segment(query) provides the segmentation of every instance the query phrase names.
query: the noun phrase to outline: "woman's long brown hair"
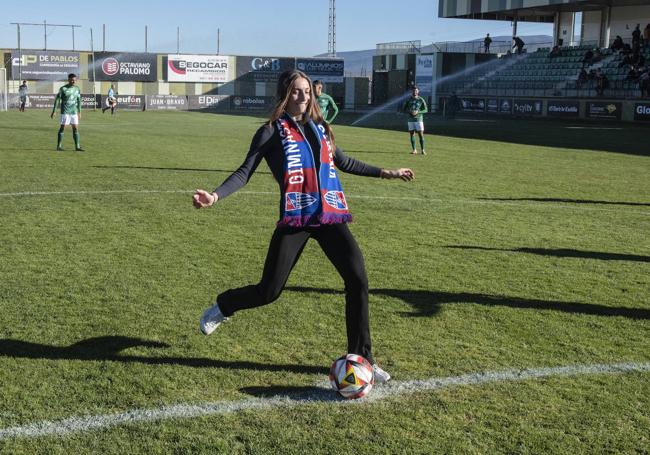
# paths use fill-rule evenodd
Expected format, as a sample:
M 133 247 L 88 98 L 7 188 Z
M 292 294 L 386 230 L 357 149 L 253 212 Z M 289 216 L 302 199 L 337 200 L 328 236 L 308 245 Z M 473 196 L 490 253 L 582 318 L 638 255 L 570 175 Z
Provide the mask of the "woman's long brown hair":
M 303 78 L 309 82 L 310 88 L 310 95 L 306 111 L 303 117 L 303 124 L 310 118 L 314 123 L 323 125 L 325 129 L 330 143 L 333 148 L 335 147 L 334 136 L 331 128 L 324 118 L 314 95 L 313 84 L 311 80 L 307 74 L 299 70 L 287 70 L 279 76 L 276 94 L 277 101 L 269 119 L 268 123 L 271 127 L 284 114 L 288 102 L 297 80 Z

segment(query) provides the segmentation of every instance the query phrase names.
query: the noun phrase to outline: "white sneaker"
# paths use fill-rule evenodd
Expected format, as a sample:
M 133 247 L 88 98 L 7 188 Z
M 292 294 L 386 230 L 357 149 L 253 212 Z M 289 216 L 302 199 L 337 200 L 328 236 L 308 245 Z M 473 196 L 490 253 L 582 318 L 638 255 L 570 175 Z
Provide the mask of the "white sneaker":
M 201 332 L 205 335 L 209 335 L 215 331 L 222 322 L 229 319 L 223 315 L 217 303 L 215 303 L 212 307 L 208 308 L 203 314 L 200 320 L 200 324 L 199 324 Z
M 372 367 L 374 379 L 375 383 L 380 384 L 387 383 L 391 378 L 390 374 L 385 371 L 378 366 L 377 364 L 373 364 Z

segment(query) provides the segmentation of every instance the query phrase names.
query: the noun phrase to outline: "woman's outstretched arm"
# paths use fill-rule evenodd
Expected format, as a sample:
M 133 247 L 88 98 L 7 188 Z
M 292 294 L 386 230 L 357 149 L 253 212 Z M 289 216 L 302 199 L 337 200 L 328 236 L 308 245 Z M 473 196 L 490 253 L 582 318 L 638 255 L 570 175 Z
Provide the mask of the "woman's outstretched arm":
M 212 192 L 208 192 L 202 189 L 197 189 L 193 196 L 193 205 L 197 208 L 204 208 L 212 206 L 217 200 L 222 199 L 242 188 L 250 179 L 264 156 L 266 152 L 267 146 L 273 134 L 273 129 L 265 125 L 258 130 L 253 138 L 249 151 L 241 166 L 235 171 L 217 188 Z
M 379 168 L 363 162 L 354 158 L 350 157 L 337 147 L 334 156 L 334 161 L 336 165 L 341 171 L 357 175 L 379 177 L 387 179 L 401 178 L 402 180 L 407 181 L 413 180 L 414 174 L 412 170 L 408 168 L 403 168 L 391 170 Z

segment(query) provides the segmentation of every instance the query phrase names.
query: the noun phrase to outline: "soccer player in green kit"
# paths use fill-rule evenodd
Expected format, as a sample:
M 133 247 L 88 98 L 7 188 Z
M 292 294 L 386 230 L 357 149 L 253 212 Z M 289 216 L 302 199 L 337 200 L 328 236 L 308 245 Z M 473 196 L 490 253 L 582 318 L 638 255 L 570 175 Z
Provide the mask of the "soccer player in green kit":
M 323 85 L 321 81 L 315 80 L 313 84 L 317 102 L 319 106 L 324 119 L 328 124 L 331 124 L 337 115 L 339 110 L 336 104 L 331 96 L 322 92 Z M 331 106 L 332 111 L 331 116 L 329 110 Z
M 419 90 L 415 85 L 412 89 L 412 94 L 405 103 L 403 107 L 403 111 L 408 113 L 409 117 L 408 123 L 408 127 L 412 149 L 411 154 L 417 154 L 416 144 L 414 134 L 415 136 L 416 131 L 419 137 L 422 155 L 426 155 L 424 147 L 424 135 L 423 114 L 428 112 L 426 101 L 421 97 L 419 95 Z
M 68 83 L 60 88 L 55 100 L 51 116 L 52 119 L 59 103 L 61 107 L 60 128 L 58 132 L 57 151 L 63 151 L 62 144 L 64 129 L 65 126 L 71 124 L 73 131 L 73 136 L 75 144 L 75 151 L 85 151 L 81 147 L 78 126 L 80 116 L 81 104 L 81 97 L 80 90 L 76 85 L 76 75 L 72 73 L 68 75 Z

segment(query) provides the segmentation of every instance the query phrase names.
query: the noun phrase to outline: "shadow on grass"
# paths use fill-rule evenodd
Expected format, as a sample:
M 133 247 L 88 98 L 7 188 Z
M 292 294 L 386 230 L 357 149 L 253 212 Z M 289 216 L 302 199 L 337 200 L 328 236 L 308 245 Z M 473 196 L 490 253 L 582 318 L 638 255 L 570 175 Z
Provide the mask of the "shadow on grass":
M 602 151 L 641 156 L 650 156 L 650 148 L 639 145 L 647 143 L 648 125 L 622 123 L 607 123 L 608 127 L 621 127 L 620 131 L 613 132 L 606 129 L 590 128 L 601 126 L 604 122 L 575 122 L 568 125 L 565 119 L 498 118 L 499 127 L 495 128 L 492 118 L 464 114 L 456 119 L 446 119 L 438 115 L 424 115 L 425 130 L 435 135 L 465 139 L 485 140 L 506 143 L 590 151 Z M 362 127 L 406 131 L 406 118 L 395 113 L 378 113 L 357 126 Z M 337 124 L 350 126 L 363 114 L 341 113 L 337 118 Z M 475 145 L 478 153 L 481 145 Z M 435 152 L 435 145 L 430 151 Z
M 563 198 L 534 198 L 530 197 L 528 198 L 477 198 L 481 200 L 500 201 L 522 201 L 543 202 L 564 203 L 587 204 L 616 205 L 650 207 L 650 203 L 628 202 L 609 201 L 593 200 L 587 200 Z
M 616 253 L 599 252 L 570 249 L 523 248 L 505 249 L 476 246 L 458 245 L 451 245 L 444 248 L 487 251 L 512 252 L 516 252 L 534 254 L 544 256 L 566 258 L 579 258 L 615 261 L 650 262 L 650 256 Z
M 198 368 L 217 368 L 233 370 L 248 370 L 277 372 L 282 371 L 303 374 L 327 374 L 328 369 L 320 366 L 300 365 L 286 365 L 268 364 L 245 361 L 225 361 L 206 358 L 170 357 L 148 357 L 125 355 L 119 355 L 120 351 L 135 347 L 158 348 L 168 348 L 169 344 L 121 336 L 106 336 L 86 339 L 71 345 L 62 347 L 9 339 L 0 339 L 0 356 L 19 358 L 58 360 L 80 360 L 111 361 L 129 363 L 138 363 L 150 365 L 168 365 Z
M 151 170 L 178 171 L 201 172 L 209 172 L 226 173 L 230 174 L 236 171 L 233 170 L 213 169 L 189 168 L 180 168 L 172 167 L 168 168 L 164 167 L 131 166 L 121 165 L 115 165 L 111 166 L 105 165 L 96 165 L 92 168 L 111 169 L 128 169 Z M 267 171 L 262 171 L 256 170 L 256 174 L 272 174 Z
M 476 304 L 490 306 L 498 306 L 518 309 L 547 310 L 569 313 L 602 316 L 616 316 L 639 320 L 650 319 L 650 309 L 622 307 L 612 307 L 596 304 L 565 301 L 553 301 L 494 295 L 474 293 L 455 293 L 421 290 L 371 289 L 370 294 L 400 299 L 414 308 L 416 312 L 406 312 L 402 315 L 409 317 L 426 317 L 435 315 L 440 311 L 442 305 L 451 304 Z M 332 294 L 342 294 L 343 291 L 331 289 L 306 287 L 287 287 L 286 290 L 297 292 L 310 292 Z
M 319 387 L 309 386 L 294 387 L 286 386 L 261 386 L 259 387 L 248 387 L 240 388 L 239 391 L 258 398 L 280 398 L 284 397 L 289 398 L 293 401 L 320 402 L 328 402 L 347 401 L 332 390 Z

